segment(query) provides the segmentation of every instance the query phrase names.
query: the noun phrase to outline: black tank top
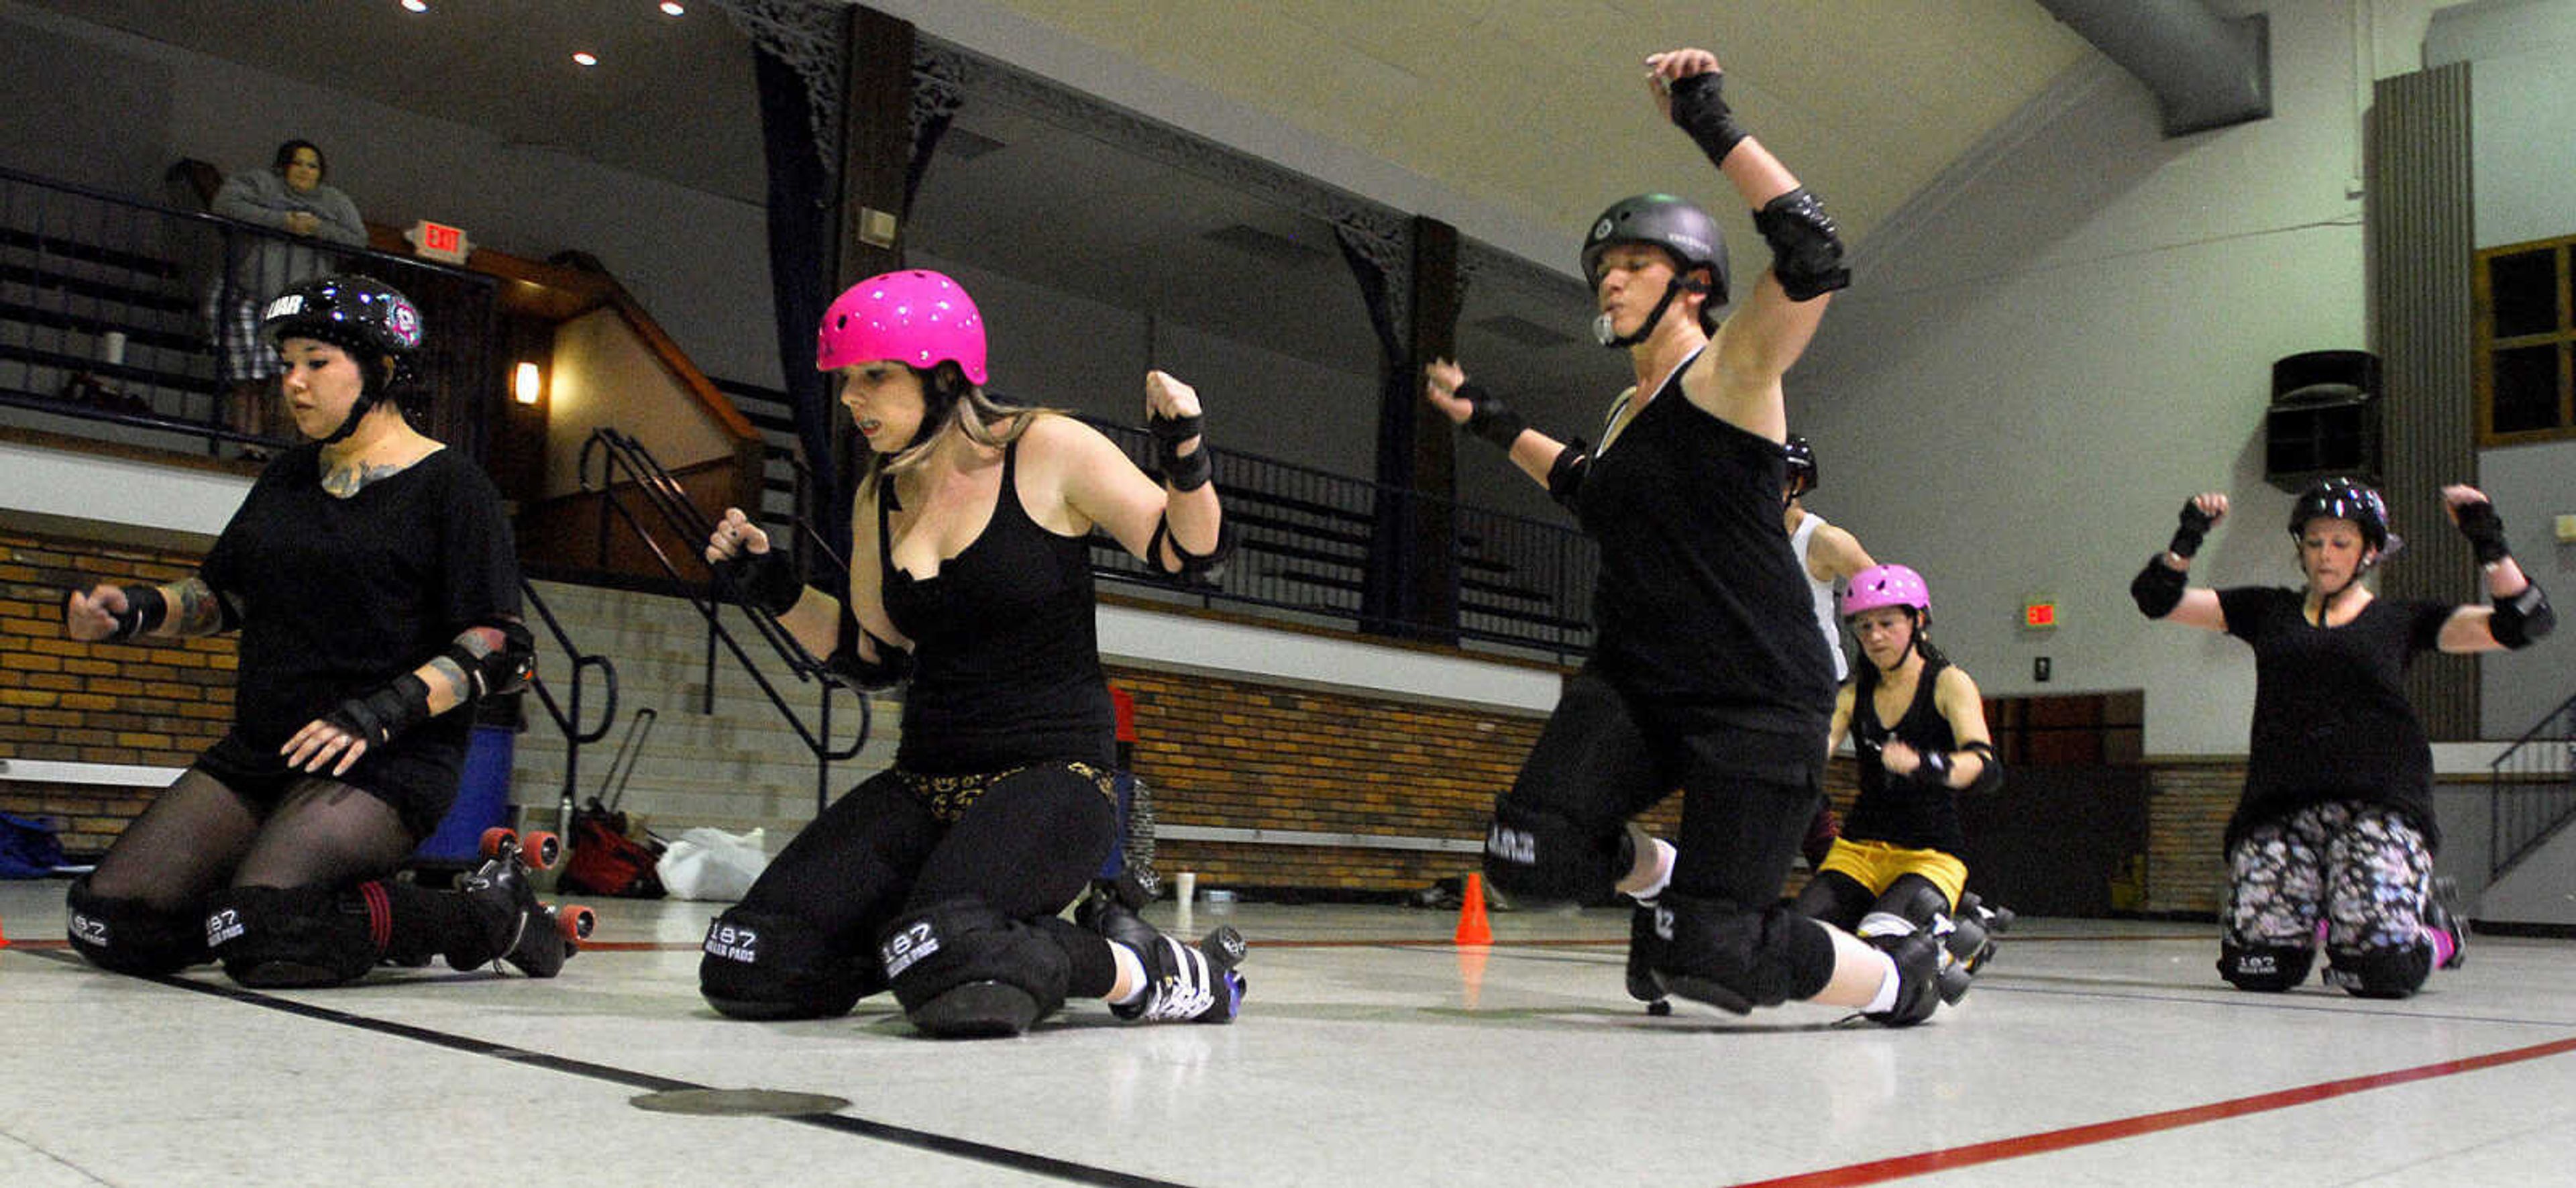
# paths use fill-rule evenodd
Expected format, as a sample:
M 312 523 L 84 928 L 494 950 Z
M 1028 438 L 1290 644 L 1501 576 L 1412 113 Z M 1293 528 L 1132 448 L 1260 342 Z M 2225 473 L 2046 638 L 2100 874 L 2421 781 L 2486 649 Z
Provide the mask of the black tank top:
M 1878 683 L 1874 667 L 1856 681 L 1850 729 L 1855 739 L 1859 794 L 1842 830 L 1845 837 L 1958 855 L 1965 842 L 1954 793 L 1889 775 L 1880 754 L 1892 730 L 1879 721 L 1873 695 Z M 1935 685 L 1947 662 L 1929 660 L 1918 677 L 1913 697 L 1891 734 L 1920 752 L 1958 750 L 1952 728 L 1935 705 Z
M 1114 762 L 1114 711 L 1097 654 L 1094 594 L 1086 537 L 1066 537 L 1047 530 L 1027 516 L 1015 486 L 1016 441 L 1006 446 L 997 503 L 982 534 L 929 578 L 918 580 L 894 566 L 889 554 L 888 499 L 880 491 L 877 535 L 884 607 L 895 626 L 914 642 L 914 673 L 906 695 L 896 764 L 907 770 L 935 774 L 990 772 L 1032 762 L 1078 760 L 1109 766 Z
M 1594 666 L 1647 720 L 1687 731 L 1725 730 L 1731 736 L 1704 758 L 1733 773 L 1803 783 L 1821 771 L 1835 688 L 1831 658 L 1815 625 L 1810 588 L 1783 526 L 1779 498 L 1786 476 L 1782 447 L 1697 408 L 1682 392 L 1683 363 L 1591 466 L 1579 495 L 1578 519 L 1601 548 L 1592 608 L 1597 629 Z

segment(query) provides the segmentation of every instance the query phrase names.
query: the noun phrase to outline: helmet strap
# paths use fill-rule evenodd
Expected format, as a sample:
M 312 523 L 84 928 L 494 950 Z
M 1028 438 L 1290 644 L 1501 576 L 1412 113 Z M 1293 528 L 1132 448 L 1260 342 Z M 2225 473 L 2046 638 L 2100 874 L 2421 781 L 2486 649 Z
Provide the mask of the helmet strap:
M 1706 292 L 1708 285 L 1695 279 L 1677 275 L 1668 285 L 1661 298 L 1635 331 L 1625 336 L 1616 335 L 1610 313 L 1603 313 L 1595 318 L 1593 329 L 1596 340 L 1603 347 L 1619 348 L 1633 346 L 1649 338 L 1679 292 Z

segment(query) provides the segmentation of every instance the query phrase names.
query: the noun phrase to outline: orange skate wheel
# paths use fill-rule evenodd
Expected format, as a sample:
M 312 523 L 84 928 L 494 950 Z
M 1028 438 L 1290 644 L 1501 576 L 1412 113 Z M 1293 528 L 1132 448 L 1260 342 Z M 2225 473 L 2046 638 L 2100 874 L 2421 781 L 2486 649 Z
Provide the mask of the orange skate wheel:
M 515 831 L 505 826 L 495 826 L 486 829 L 481 836 L 479 848 L 482 857 L 489 859 L 499 857 L 503 851 L 504 846 L 517 844 L 517 836 Z
M 551 868 L 560 859 L 562 846 L 558 835 L 550 831 L 533 831 L 521 836 L 520 841 L 522 859 L 530 869 L 540 871 Z
M 553 910 L 557 930 L 568 940 L 577 942 L 588 938 L 596 928 L 596 916 L 592 909 L 582 905 L 562 905 Z

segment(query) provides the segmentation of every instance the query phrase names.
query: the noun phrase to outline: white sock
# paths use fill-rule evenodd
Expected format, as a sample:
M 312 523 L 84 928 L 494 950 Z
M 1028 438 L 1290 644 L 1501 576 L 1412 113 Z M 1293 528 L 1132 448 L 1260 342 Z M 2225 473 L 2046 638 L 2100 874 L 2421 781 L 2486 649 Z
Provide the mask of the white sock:
M 1865 1014 L 1875 1014 L 1891 1010 L 1896 1003 L 1899 985 L 1899 973 L 1891 957 L 1882 951 L 1871 949 L 1869 956 L 1883 971 L 1880 986 L 1871 1001 L 1859 1009 Z
M 1114 1005 L 1129 1005 L 1141 999 L 1148 989 L 1148 979 L 1140 955 L 1128 945 L 1117 941 L 1109 941 L 1118 973 L 1117 982 L 1133 987 L 1127 995 L 1109 1000 Z
M 1677 858 L 1677 850 L 1671 843 L 1660 838 L 1650 839 L 1655 855 L 1655 872 L 1646 885 L 1628 894 L 1640 902 L 1651 902 L 1668 887 Z

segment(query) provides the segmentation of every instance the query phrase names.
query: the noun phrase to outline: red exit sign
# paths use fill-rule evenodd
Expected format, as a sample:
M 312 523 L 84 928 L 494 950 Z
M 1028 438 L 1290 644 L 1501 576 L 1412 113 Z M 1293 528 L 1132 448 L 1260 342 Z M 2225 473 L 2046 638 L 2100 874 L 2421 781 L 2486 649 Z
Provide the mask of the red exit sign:
M 473 248 L 463 228 L 441 224 L 424 219 L 404 234 L 421 256 L 457 264 L 463 264 Z
M 2053 602 L 2029 602 L 2022 608 L 2023 627 L 2037 629 L 2052 628 L 2057 625 L 2057 605 Z

